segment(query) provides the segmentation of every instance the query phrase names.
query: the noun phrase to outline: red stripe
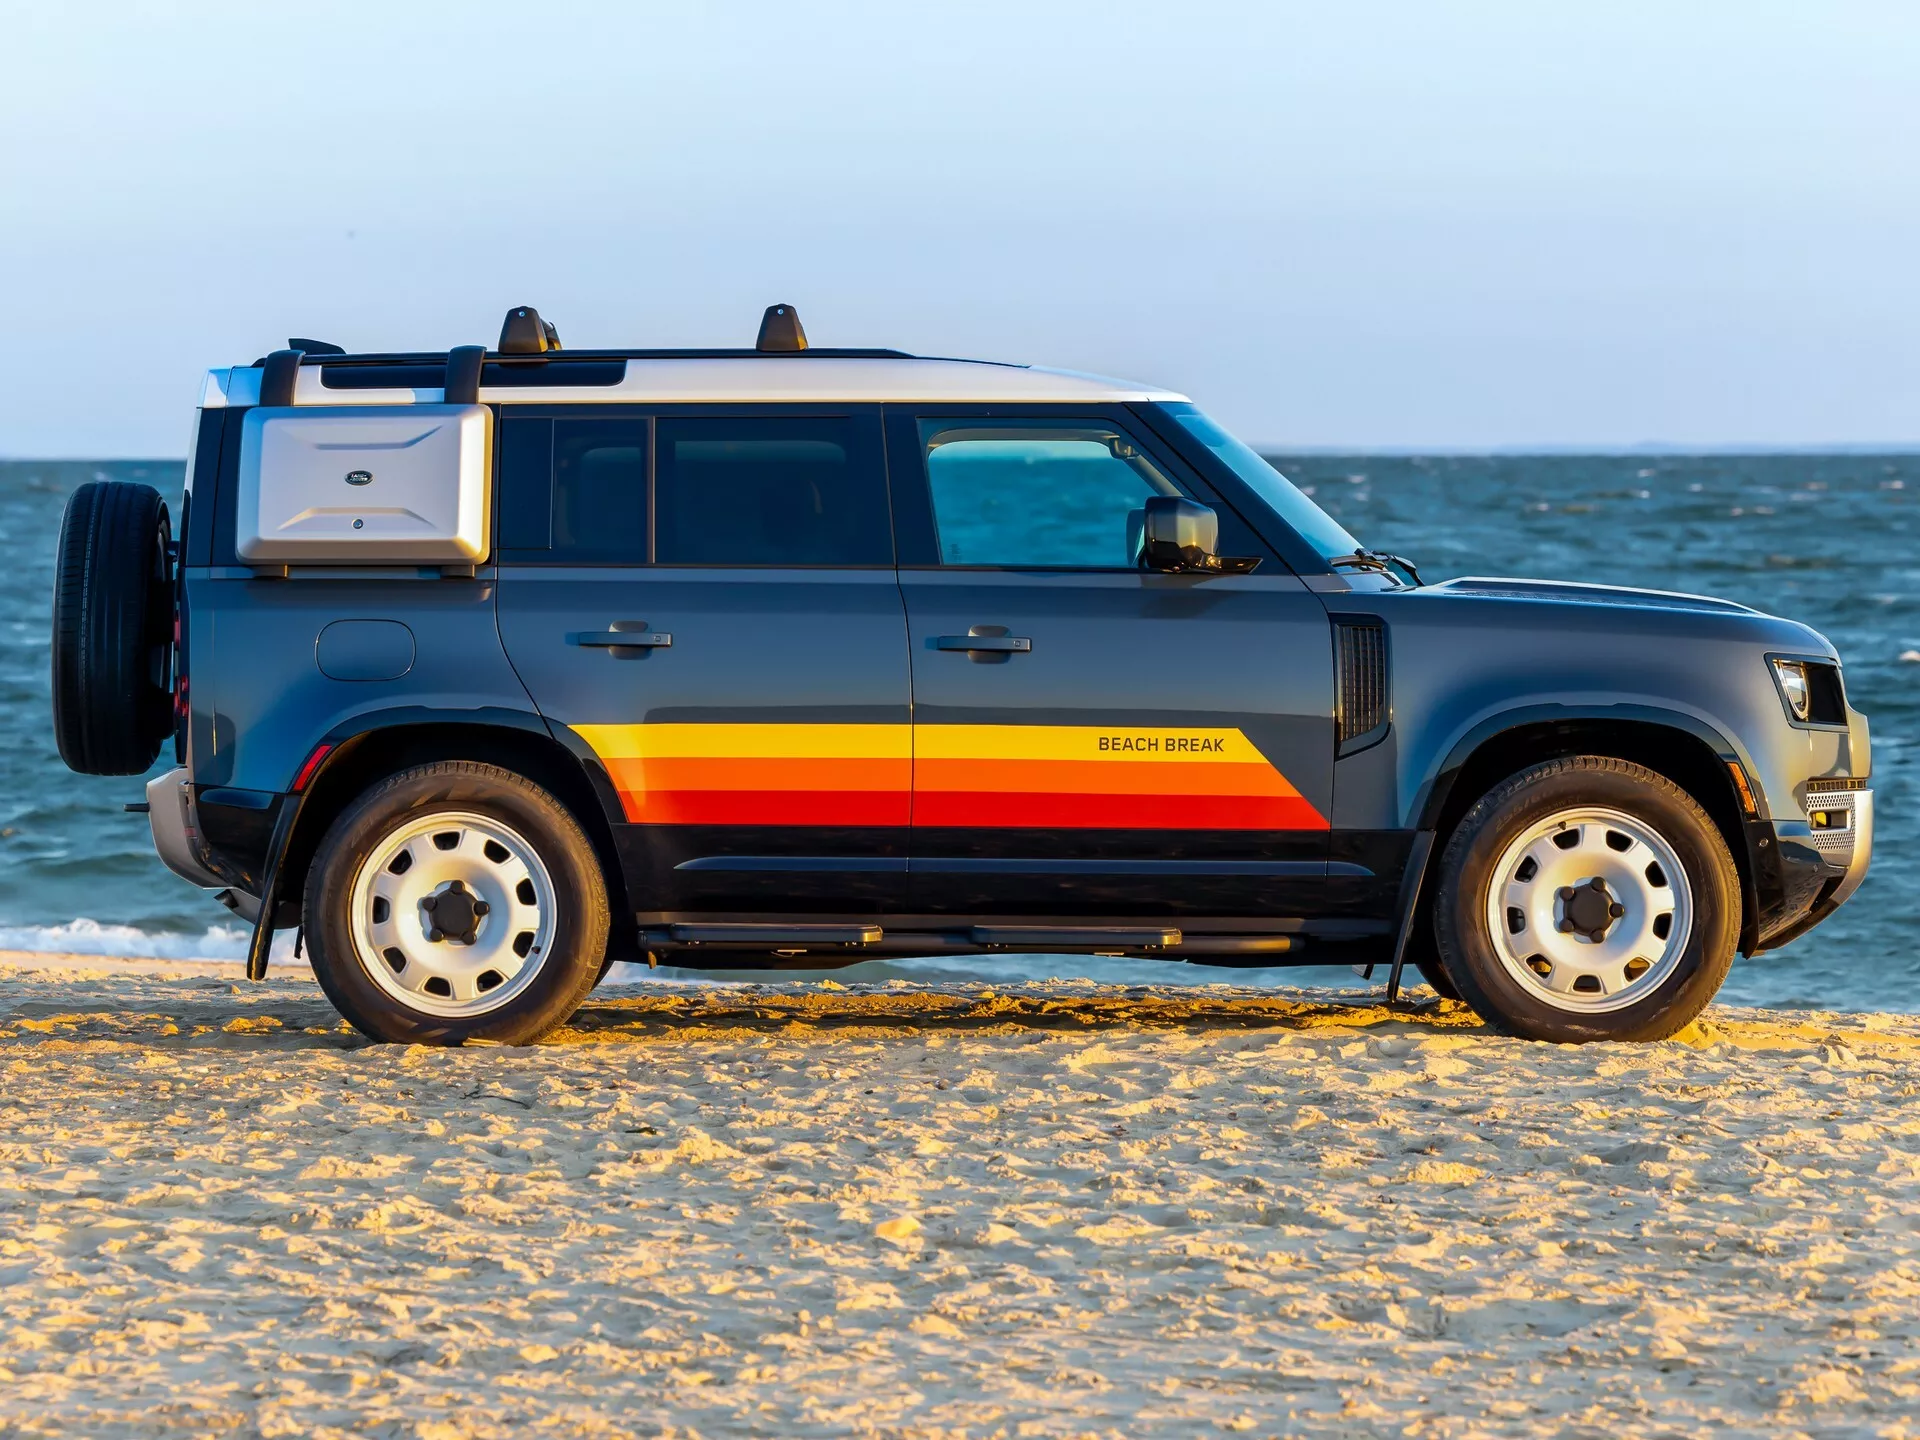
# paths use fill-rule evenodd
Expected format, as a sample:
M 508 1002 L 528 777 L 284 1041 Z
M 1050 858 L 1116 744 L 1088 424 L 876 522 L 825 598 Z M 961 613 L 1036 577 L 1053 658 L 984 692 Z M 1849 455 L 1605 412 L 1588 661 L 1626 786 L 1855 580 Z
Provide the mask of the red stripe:
M 1326 830 L 1330 822 L 1305 798 L 1201 796 L 1150 797 L 1051 793 L 919 792 L 914 800 L 913 823 L 923 827 L 1207 830 Z

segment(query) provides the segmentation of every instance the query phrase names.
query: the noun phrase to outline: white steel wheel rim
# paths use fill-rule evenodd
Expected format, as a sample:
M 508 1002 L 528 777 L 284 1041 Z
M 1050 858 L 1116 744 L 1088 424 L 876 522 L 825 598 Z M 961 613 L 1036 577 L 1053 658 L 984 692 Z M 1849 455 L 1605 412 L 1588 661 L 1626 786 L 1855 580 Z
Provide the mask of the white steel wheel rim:
M 441 812 L 408 821 L 382 838 L 357 869 L 350 895 L 350 930 L 358 962 L 379 989 L 407 1008 L 440 1017 L 463 1018 L 486 1014 L 505 1006 L 530 985 L 552 952 L 557 925 L 556 888 L 535 847 L 516 831 L 492 817 L 472 812 Z M 433 911 L 456 886 L 486 909 L 465 933 L 434 939 Z
M 1618 810 L 1586 807 L 1562 810 L 1528 827 L 1505 847 L 1492 869 L 1484 916 L 1493 948 L 1503 968 L 1528 994 L 1557 1009 L 1577 1013 L 1605 1013 L 1631 1006 L 1660 988 L 1672 976 L 1688 946 L 1693 916 L 1690 882 L 1673 846 L 1648 822 Z M 1567 927 L 1593 924 L 1600 913 L 1608 914 L 1604 933 Z M 1595 881 L 1602 882 L 1609 905 L 1602 909 Z

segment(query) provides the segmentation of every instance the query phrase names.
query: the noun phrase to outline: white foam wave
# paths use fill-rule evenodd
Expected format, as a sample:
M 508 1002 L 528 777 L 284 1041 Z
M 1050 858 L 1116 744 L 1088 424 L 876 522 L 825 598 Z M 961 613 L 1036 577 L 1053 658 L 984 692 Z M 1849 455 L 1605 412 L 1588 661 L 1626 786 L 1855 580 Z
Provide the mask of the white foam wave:
M 104 924 L 88 918 L 80 918 L 52 926 L 0 926 L 0 950 L 91 955 L 107 957 L 194 960 L 244 960 L 251 932 L 241 925 L 213 925 L 199 935 L 170 932 L 152 932 L 121 924 Z M 294 937 L 291 931 L 275 935 L 274 957 L 290 956 Z

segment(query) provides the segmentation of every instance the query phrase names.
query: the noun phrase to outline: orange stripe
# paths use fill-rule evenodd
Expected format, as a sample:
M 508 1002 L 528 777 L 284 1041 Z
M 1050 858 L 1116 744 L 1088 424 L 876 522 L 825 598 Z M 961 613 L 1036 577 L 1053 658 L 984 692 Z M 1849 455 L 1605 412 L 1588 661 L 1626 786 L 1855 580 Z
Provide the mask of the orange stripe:
M 908 792 L 844 791 L 687 791 L 653 790 L 644 793 L 621 792 L 627 821 L 634 824 L 744 826 L 906 827 L 910 821 Z
M 729 757 L 715 758 L 665 757 L 657 758 L 613 758 L 605 761 L 616 788 L 625 791 L 829 791 L 840 790 L 908 792 L 912 784 L 912 761 L 904 759 L 853 759 L 802 757 L 756 758 Z
M 922 792 L 915 797 L 913 820 L 916 827 L 1196 830 L 1326 830 L 1329 823 L 1312 804 L 1300 797 L 1150 796 L 1037 793 L 1011 795 L 1001 792 Z
M 994 760 L 923 759 L 915 762 L 912 780 L 920 794 L 947 791 L 1016 793 L 1108 794 L 1175 797 L 1187 795 L 1292 797 L 1298 793 L 1277 770 L 1266 764 L 1141 761 L 1118 764 L 1104 761 Z

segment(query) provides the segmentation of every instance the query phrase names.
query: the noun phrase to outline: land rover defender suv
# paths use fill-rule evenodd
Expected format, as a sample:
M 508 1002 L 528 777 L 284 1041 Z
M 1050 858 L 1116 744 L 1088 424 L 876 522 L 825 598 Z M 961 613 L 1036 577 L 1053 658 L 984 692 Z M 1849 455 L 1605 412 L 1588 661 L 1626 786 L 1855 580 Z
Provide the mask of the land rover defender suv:
M 1509 1033 L 1558 1041 L 1663 1038 L 1711 999 L 1735 958 L 1785 944 L 1834 911 L 1862 881 L 1872 845 L 1868 723 L 1848 705 L 1835 648 L 1809 628 L 1714 598 L 1499 578 L 1423 584 L 1409 563 L 1370 550 L 1180 394 L 1071 372 L 808 345 L 790 306 L 770 307 L 752 350 L 566 350 L 531 306 L 510 311 L 497 349 L 361 355 L 307 339 L 206 380 L 177 514 L 148 486 L 96 481 L 72 495 L 59 543 L 52 679 L 60 753 L 78 772 L 142 775 L 169 744 L 175 765 L 145 786 L 159 856 L 254 925 L 248 974 L 264 975 L 273 932 L 294 926 L 325 993 L 360 1031 L 386 1041 L 527 1043 L 566 1021 L 616 958 L 713 968 L 829 967 L 877 956 L 1095 953 L 1231 967 L 1354 963 L 1398 989 L 1405 966 Z

